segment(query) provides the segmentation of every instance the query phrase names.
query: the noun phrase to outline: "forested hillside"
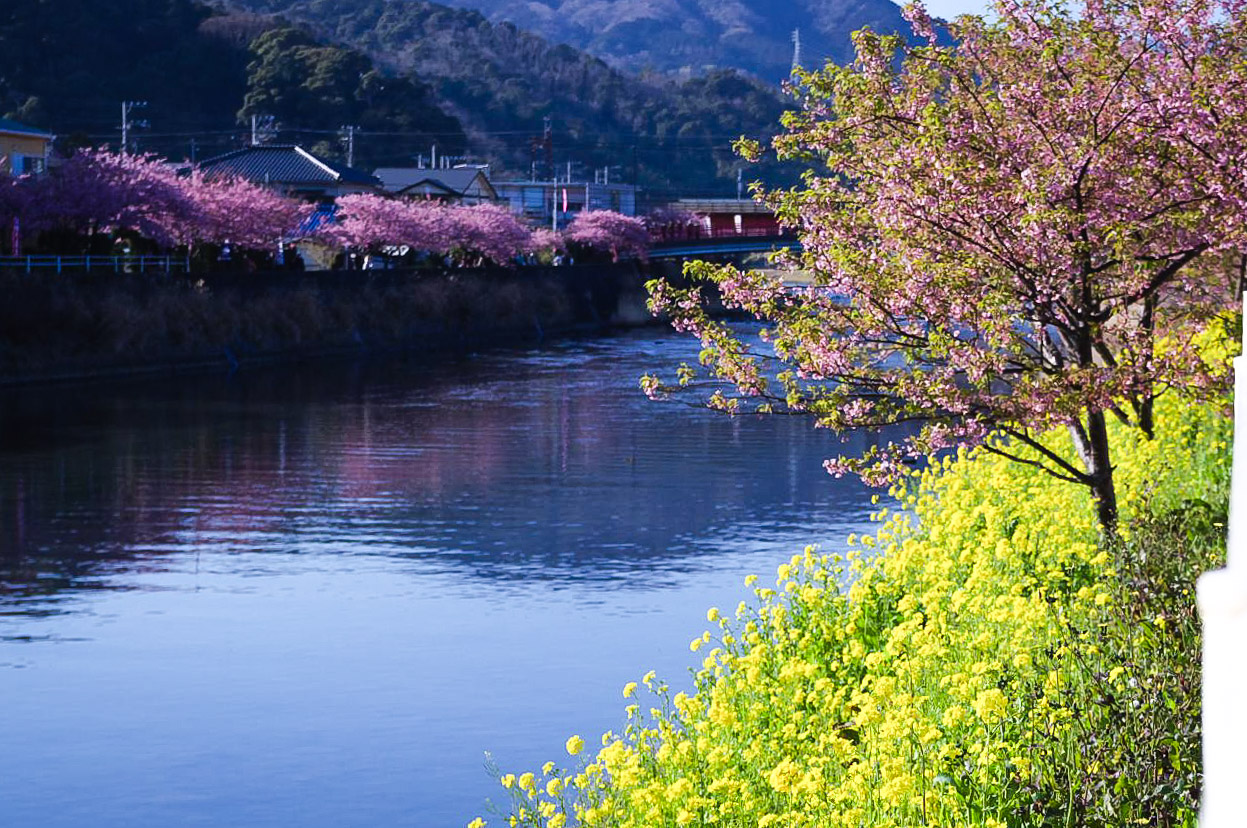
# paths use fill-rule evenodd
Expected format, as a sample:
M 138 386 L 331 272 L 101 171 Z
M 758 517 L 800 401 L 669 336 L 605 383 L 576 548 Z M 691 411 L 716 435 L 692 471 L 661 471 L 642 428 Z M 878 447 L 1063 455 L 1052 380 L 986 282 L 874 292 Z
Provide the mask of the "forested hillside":
M 360 148 L 359 164 L 406 163 L 409 145 L 438 139 L 447 148 L 463 150 L 466 141 L 459 123 L 440 109 L 426 86 L 412 79 L 384 77 L 361 52 L 323 43 L 275 18 L 246 14 L 228 15 L 189 0 L 127 0 L 123 3 L 101 3 L 94 0 L 6 0 L 0 10 L 0 114 L 59 134 L 61 148 L 90 144 L 119 144 L 122 101 L 147 102 L 131 112 L 138 124 L 132 132 L 137 148 L 175 158 L 200 157 L 230 149 L 249 139 L 248 116 L 255 110 L 274 116 L 281 127 L 308 144 L 340 156 L 337 128 L 346 124 L 405 135 L 402 142 L 377 139 Z
M 788 76 L 793 56 L 792 32 L 801 30 L 803 64 L 817 68 L 826 59 L 844 62 L 852 57 L 850 33 L 867 25 L 878 32 L 910 31 L 892 0 L 676 0 L 444 0 L 448 5 L 481 12 L 491 23 L 509 22 L 555 43 L 568 43 L 630 72 L 688 70 L 698 74 L 710 68 L 732 68 L 746 71 L 774 84 Z M 379 4 L 373 0 L 352 0 L 335 5 L 335 14 L 370 16 Z M 288 0 L 267 0 L 266 5 L 278 9 L 319 5 Z
M 104 4 L 93 0 L 7 0 L 0 8 L 0 114 L 57 133 L 60 146 L 119 144 L 122 101 L 147 102 L 134 110 L 133 147 L 177 159 L 210 156 L 247 142 L 253 114 L 274 139 L 295 141 L 344 161 L 343 127 L 354 126 L 356 166 L 407 165 L 437 145 L 439 156 L 458 155 L 492 163 L 499 174 L 550 176 L 550 165 L 583 181 L 608 168 L 611 180 L 636 181 L 654 195 L 734 195 L 740 162 L 730 148 L 735 137 L 773 134 L 786 102 L 776 87 L 724 69 L 677 82 L 666 75 L 628 75 L 587 54 L 470 12 L 426 2 L 334 0 L 233 0 L 229 7 L 210 8 L 192 0 L 132 0 Z M 783 181 L 783 172 L 766 163 L 745 169 L 744 180 Z M 539 143 L 548 117 L 552 129 L 549 149 Z
M 544 116 L 551 116 L 554 131 L 552 157 L 561 170 L 569 161 L 581 175 L 592 178 L 594 169 L 613 166 L 612 176 L 648 187 L 657 194 L 734 194 L 736 171 L 741 165 L 730 146 L 739 135 L 764 136 L 774 133 L 786 102 L 777 88 L 724 69 L 682 81 L 654 74 L 635 76 L 612 68 L 603 61 L 566 45 L 557 45 L 508 23 L 493 24 L 480 14 L 416 0 L 230 0 L 234 9 L 276 14 L 309 25 L 321 38 L 352 45 L 395 73 L 416 75 L 433 87 L 440 101 L 464 123 L 474 148 L 517 173 L 528 172 L 534 159 L 543 168 L 544 151 L 532 151 L 532 139 L 542 133 Z M 784 181 L 784 172 L 766 164 L 746 169 L 743 180 Z

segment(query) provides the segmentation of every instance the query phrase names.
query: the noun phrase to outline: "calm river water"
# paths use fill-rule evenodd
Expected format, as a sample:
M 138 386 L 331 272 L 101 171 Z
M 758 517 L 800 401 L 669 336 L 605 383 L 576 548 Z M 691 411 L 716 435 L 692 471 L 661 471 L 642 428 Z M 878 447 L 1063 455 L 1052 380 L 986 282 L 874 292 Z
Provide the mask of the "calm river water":
M 841 449 L 834 437 L 797 419 L 726 419 L 697 408 L 648 402 L 636 389 L 639 374 L 696 356 L 690 341 L 652 329 L 617 337 L 485 355 L 436 366 L 405 362 L 307 365 L 168 381 L 0 391 L 0 825 L 6 828 L 224 826 L 464 826 L 499 789 L 482 767 L 486 750 L 505 771 L 535 769 L 547 759 L 566 759 L 562 742 L 574 732 L 588 740 L 623 724 L 622 685 L 651 669 L 687 687 L 688 641 L 706 627 L 705 610 L 747 598 L 744 575 L 773 576 L 776 565 L 809 543 L 838 544 L 868 523 L 870 490 L 823 473 L 820 460 Z

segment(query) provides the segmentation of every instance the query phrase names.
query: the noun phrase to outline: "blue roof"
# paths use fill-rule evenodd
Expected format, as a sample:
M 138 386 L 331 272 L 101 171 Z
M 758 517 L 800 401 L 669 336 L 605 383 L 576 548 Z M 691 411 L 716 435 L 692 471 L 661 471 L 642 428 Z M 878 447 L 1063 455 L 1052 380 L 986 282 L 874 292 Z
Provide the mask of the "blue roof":
M 51 133 L 7 119 L 0 118 L 0 132 L 9 133 L 14 133 L 38 137 L 42 137 L 50 139 L 54 137 Z
M 243 148 L 205 160 L 198 165 L 205 172 L 232 175 L 261 184 L 316 185 L 355 184 L 365 186 L 379 186 L 379 180 L 364 172 L 318 157 L 297 145 L 262 145 Z
M 304 238 L 311 235 L 323 226 L 334 221 L 337 210 L 336 204 L 320 204 L 301 223 L 292 238 Z

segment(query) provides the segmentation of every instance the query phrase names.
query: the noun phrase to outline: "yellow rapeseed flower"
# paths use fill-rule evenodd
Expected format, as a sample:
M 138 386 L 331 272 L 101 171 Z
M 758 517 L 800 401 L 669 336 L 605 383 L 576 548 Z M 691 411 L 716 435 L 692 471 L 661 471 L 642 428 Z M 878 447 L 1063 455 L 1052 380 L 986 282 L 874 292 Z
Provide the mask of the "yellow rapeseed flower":
M 993 688 L 978 693 L 973 703 L 974 708 L 980 719 L 989 724 L 995 723 L 1004 717 L 1007 711 L 1007 699 L 999 688 Z
M 572 735 L 567 741 L 565 746 L 568 754 L 574 756 L 580 753 L 583 749 L 585 742 L 579 735 Z

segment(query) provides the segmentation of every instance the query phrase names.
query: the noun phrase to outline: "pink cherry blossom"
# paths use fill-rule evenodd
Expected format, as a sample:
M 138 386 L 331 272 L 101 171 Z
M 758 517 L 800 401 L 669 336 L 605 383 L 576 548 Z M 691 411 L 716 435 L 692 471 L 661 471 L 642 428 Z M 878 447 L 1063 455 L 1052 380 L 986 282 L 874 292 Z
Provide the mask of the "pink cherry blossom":
M 565 234 L 567 240 L 597 250 L 610 253 L 613 261 L 618 261 L 621 256 L 635 256 L 644 260 L 649 249 L 650 237 L 644 222 L 637 218 L 606 210 L 590 210 L 578 214 L 569 225 Z
M 1168 388 L 1207 396 L 1225 387 L 1225 370 L 1205 364 L 1192 344 L 1193 335 L 1232 304 L 1247 238 L 1247 17 L 1238 0 L 1091 0 L 1073 10 L 1047 0 L 1003 0 L 995 22 L 965 15 L 950 25 L 953 47 L 858 32 L 855 63 L 796 78 L 800 106 L 775 144 L 781 157 L 821 159 L 802 188 L 766 197 L 803 242 L 798 264 L 815 276 L 812 289 L 789 289 L 765 274 L 698 266 L 691 275 L 715 284 L 725 305 L 750 312 L 766 323 L 766 355 L 708 316 L 693 292 L 664 285 L 654 292 L 653 306 L 702 339 L 707 373 L 762 410 L 798 410 L 835 429 L 924 423 L 911 438 L 883 452 L 831 464 L 834 471 L 856 470 L 876 479 L 901 467 L 897 458 L 957 445 L 983 445 L 1090 488 L 1107 528 L 1117 519 L 1105 418 L 1112 415 L 1151 433 L 1153 401 Z M 1078 456 L 1073 460 L 1038 436 L 1058 425 L 1068 427 Z M 912 6 L 906 13 L 919 37 L 930 34 L 926 11 Z M 764 359 L 777 359 L 783 372 L 763 371 Z M 1011 443 L 986 440 L 994 431 L 1010 436 Z

